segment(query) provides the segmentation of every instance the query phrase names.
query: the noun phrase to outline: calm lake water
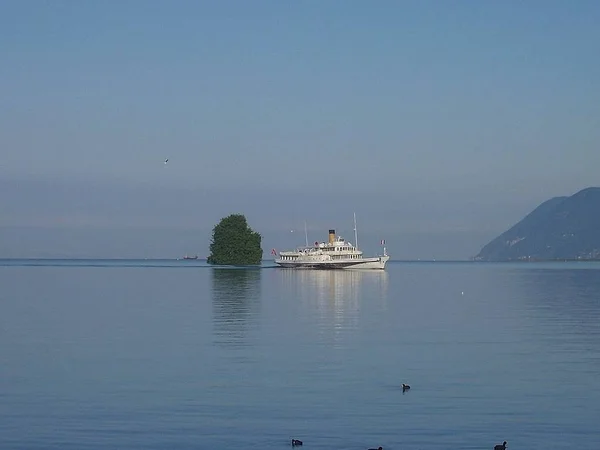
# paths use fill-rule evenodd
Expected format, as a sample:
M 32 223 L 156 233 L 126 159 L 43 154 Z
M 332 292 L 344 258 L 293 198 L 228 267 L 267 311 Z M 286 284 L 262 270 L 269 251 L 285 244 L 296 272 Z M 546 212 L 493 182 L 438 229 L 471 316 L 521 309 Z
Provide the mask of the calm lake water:
M 304 449 L 439 449 L 489 449 L 507 439 L 509 449 L 559 449 L 598 450 L 600 446 L 600 263 L 500 264 L 470 263 L 389 263 L 385 272 L 295 271 L 265 266 L 259 269 L 215 269 L 198 262 L 174 261 L 0 261 L 0 449 L 281 449 L 289 447 L 292 437 L 304 440 Z M 413 387 L 404 394 L 400 386 L 404 381 Z

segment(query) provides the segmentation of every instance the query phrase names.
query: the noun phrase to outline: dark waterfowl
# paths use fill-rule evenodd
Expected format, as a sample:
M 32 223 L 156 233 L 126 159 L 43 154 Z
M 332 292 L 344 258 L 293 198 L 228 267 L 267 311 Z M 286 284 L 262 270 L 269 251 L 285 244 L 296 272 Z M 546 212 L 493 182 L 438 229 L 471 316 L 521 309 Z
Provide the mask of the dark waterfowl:
M 503 444 L 499 444 L 494 446 L 494 450 L 506 450 L 507 444 L 506 440 L 505 442 L 504 440 Z
M 410 389 L 410 386 L 406 384 L 405 385 L 403 382 L 402 387 L 403 392 L 404 392 Z
M 292 439 L 292 443 L 291 441 L 292 446 L 302 446 L 303 444 L 304 443 L 300 440 L 296 439 Z

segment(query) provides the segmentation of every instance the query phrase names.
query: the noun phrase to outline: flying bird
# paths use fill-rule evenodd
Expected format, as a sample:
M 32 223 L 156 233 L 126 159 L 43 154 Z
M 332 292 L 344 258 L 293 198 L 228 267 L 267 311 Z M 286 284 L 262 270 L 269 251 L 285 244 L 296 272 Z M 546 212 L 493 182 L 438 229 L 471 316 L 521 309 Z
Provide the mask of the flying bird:
M 165 158 L 164 164 L 167 164 L 169 160 L 168 157 L 166 160 Z

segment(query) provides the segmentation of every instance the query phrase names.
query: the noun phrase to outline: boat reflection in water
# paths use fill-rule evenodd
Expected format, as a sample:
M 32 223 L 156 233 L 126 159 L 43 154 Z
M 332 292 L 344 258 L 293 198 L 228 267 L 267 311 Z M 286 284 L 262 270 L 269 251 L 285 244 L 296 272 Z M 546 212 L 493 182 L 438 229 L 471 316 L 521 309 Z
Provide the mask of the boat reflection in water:
M 257 325 L 257 318 L 260 312 L 261 282 L 261 270 L 257 268 L 212 268 L 212 274 L 213 324 L 216 343 L 227 346 L 234 346 L 247 345 L 248 331 Z
M 369 303 L 369 311 L 375 308 L 386 309 L 388 275 L 387 271 L 361 270 L 350 270 L 285 269 L 278 270 L 283 282 L 283 289 L 291 294 L 292 298 L 302 303 L 303 307 L 301 313 L 308 315 L 307 320 L 315 320 L 319 322 L 319 327 L 322 331 L 333 330 L 335 335 L 339 337 L 344 331 L 358 328 L 361 317 L 361 308 L 365 303 Z

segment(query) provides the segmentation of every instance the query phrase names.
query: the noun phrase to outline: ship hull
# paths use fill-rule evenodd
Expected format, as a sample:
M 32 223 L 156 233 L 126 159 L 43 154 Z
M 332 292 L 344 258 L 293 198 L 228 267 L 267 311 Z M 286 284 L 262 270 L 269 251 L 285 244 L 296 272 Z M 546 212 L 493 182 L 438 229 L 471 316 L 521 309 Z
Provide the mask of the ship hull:
M 275 259 L 275 263 L 284 268 L 303 269 L 303 268 L 312 269 L 337 270 L 341 269 L 348 270 L 384 270 L 389 257 L 390 256 L 385 256 L 359 259 L 316 261 L 294 261 Z

